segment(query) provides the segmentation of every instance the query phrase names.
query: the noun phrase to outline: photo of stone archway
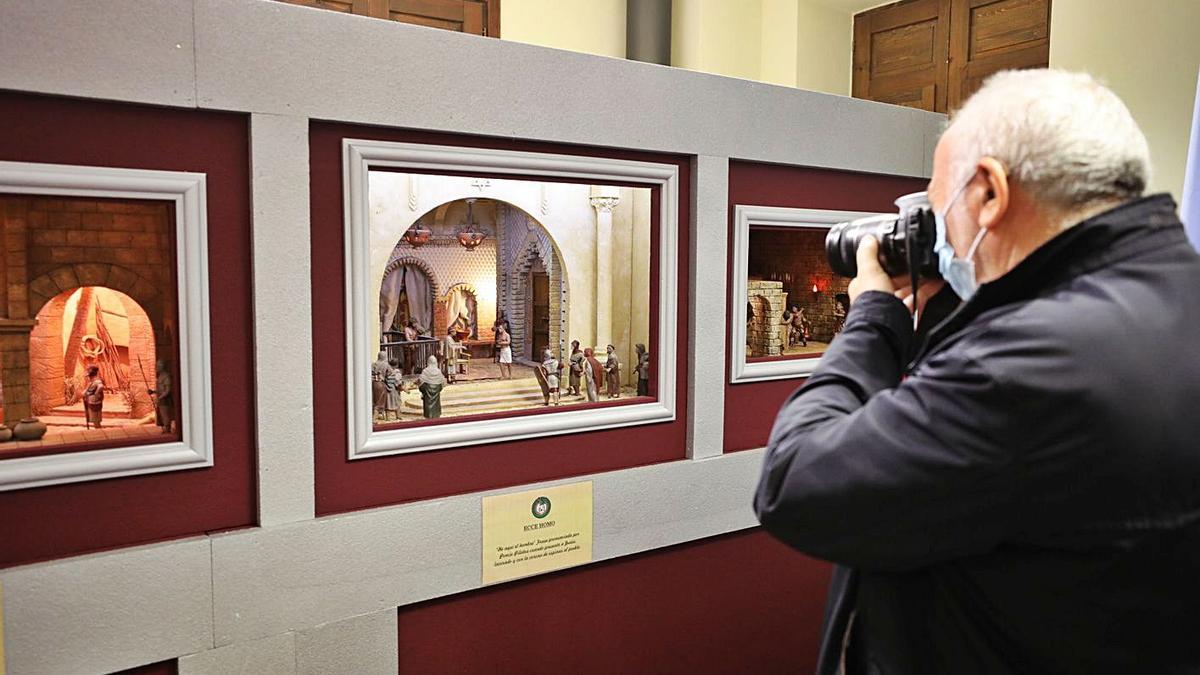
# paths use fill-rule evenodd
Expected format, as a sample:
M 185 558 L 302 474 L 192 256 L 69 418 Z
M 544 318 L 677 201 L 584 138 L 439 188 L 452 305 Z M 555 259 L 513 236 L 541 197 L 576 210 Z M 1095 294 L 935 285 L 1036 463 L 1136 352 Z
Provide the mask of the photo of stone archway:
M 372 282 L 380 289 L 379 358 L 361 365 L 373 374 L 374 424 L 513 412 L 536 408 L 638 399 L 637 344 L 649 346 L 650 189 L 373 171 L 370 175 L 371 230 Z M 591 397 L 583 380 L 573 388 L 570 365 L 573 339 L 579 342 L 576 371 L 585 348 L 598 368 Z M 422 379 L 430 380 L 428 367 L 431 357 L 442 375 L 437 411 L 428 410 L 428 395 L 421 392 Z M 609 371 L 604 369 L 610 344 L 614 347 Z M 558 396 L 551 395 L 555 378 L 559 379 Z
M 0 194 L 0 221 L 5 249 L 0 258 L 0 418 L 0 454 L 29 451 L 50 452 L 70 446 L 111 447 L 150 438 L 179 437 L 179 403 L 171 385 L 178 349 L 175 327 L 177 303 L 173 267 L 173 205 L 165 202 Z

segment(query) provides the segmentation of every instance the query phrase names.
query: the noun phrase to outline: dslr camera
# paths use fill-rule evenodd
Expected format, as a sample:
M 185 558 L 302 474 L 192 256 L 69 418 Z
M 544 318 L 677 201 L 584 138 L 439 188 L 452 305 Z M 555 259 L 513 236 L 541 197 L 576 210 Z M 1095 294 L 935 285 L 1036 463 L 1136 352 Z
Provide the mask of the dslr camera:
M 888 275 L 894 277 L 906 275 L 913 279 L 939 279 L 938 260 L 934 247 L 936 240 L 936 222 L 925 191 L 902 196 L 895 201 L 900 213 L 875 215 L 837 224 L 830 229 L 825 240 L 827 259 L 833 272 L 843 277 L 853 277 L 857 275 L 856 253 L 860 242 L 868 235 L 874 236 L 879 243 L 879 262 Z

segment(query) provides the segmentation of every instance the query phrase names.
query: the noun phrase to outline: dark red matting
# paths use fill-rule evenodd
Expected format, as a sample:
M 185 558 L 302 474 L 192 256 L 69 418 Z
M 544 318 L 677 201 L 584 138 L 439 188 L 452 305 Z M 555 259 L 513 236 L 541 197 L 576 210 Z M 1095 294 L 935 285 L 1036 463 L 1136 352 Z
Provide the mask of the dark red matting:
M 825 597 L 831 569 L 828 564 L 800 555 L 758 529 L 707 539 L 400 608 L 398 625 L 399 671 L 407 674 L 476 673 L 573 674 L 650 673 L 808 673 L 815 669 Z
M 0 91 L 0 160 L 197 172 L 207 174 L 210 328 L 212 358 L 214 467 L 53 486 L 0 493 L 0 567 L 255 524 L 256 520 L 254 376 L 253 367 L 248 120 L 246 115 L 174 109 Z
M 731 161 L 729 168 L 729 237 L 732 242 L 735 205 L 745 205 L 880 212 L 895 211 L 893 200 L 900 195 L 925 189 L 926 179 L 736 161 Z M 803 382 L 801 378 L 737 384 L 728 383 L 729 363 L 727 359 L 725 371 L 724 451 L 729 452 L 766 446 L 775 413 L 786 399 Z M 733 248 L 729 246 L 728 276 L 732 280 Z M 728 327 L 726 334 L 728 360 L 733 356 Z M 726 315 L 731 317 L 732 305 L 728 305 Z
M 178 662 L 175 658 L 170 660 L 153 663 L 121 671 L 114 675 L 176 675 L 178 672 Z
M 689 158 L 641 152 L 322 122 L 310 124 L 314 408 L 316 512 L 322 515 L 681 459 L 686 456 L 686 342 L 688 314 L 688 236 L 691 163 Z M 344 138 L 366 139 L 625 159 L 673 164 L 679 167 L 678 318 L 676 421 L 671 422 L 349 461 L 347 430 L 346 314 L 344 288 L 344 223 L 341 143 Z M 657 291 L 658 249 L 651 246 L 651 344 L 658 344 Z M 652 189 L 652 241 L 657 241 L 659 189 Z M 518 176 L 523 179 L 550 180 L 540 176 Z M 579 179 L 560 179 L 564 182 L 583 183 Z

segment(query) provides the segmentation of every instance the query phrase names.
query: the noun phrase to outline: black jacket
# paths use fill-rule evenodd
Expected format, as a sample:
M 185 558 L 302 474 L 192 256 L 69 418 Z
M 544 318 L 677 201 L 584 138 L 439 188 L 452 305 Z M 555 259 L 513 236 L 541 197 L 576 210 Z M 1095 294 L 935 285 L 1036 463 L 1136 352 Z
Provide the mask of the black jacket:
M 764 528 L 799 550 L 837 563 L 822 642 L 821 672 L 835 672 L 849 623 L 848 673 L 1200 673 L 1200 257 L 1188 244 L 1169 195 L 1133 201 L 1083 222 L 1046 243 L 1004 276 L 986 285 L 929 333 L 923 346 L 915 345 L 911 317 L 893 296 L 873 291 L 859 297 L 818 369 L 781 409 L 772 432 L 754 505 Z

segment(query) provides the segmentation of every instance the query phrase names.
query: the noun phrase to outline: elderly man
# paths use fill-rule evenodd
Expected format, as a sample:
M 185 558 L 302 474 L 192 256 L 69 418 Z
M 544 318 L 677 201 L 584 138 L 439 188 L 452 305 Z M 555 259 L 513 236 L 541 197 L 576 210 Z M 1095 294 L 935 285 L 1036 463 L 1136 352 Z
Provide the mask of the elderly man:
M 765 528 L 797 549 L 838 564 L 831 587 L 818 672 L 875 673 L 1200 673 L 1200 652 L 1193 615 L 1200 602 L 1200 418 L 1193 409 L 1200 397 L 1200 302 L 1200 257 L 1189 247 L 1169 195 L 1142 197 L 1150 171 L 1147 143 L 1121 100 L 1088 76 L 1043 70 L 1001 73 L 991 78 L 955 117 L 936 148 L 928 199 L 938 221 L 939 268 L 963 303 L 934 327 L 932 311 L 914 336 L 909 288 L 897 288 L 880 267 L 874 239 L 861 245 L 846 326 L 807 383 L 782 407 L 773 429 L 754 506 Z M 918 306 L 939 287 L 927 282 L 917 294 Z

